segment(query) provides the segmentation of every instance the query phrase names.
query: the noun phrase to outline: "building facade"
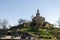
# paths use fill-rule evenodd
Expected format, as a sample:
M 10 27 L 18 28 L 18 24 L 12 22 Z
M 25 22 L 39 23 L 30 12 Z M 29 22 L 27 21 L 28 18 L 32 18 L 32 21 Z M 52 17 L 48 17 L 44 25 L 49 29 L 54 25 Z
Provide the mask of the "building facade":
M 35 22 L 36 24 L 36 26 L 41 25 L 45 22 L 45 18 L 41 16 L 40 17 L 39 9 L 37 9 L 37 11 L 36 16 L 32 18 L 32 22 Z

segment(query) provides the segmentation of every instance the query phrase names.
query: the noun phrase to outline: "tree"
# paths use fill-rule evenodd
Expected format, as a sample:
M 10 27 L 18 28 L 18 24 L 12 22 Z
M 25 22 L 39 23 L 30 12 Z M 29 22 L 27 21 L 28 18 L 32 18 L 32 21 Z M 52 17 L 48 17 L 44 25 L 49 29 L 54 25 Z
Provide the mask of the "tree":
M 23 24 L 25 21 L 26 20 L 23 20 L 22 18 L 18 20 L 19 25 Z
M 0 20 L 0 27 L 4 29 L 8 28 L 7 27 L 8 21 L 4 19 L 5 20 Z
M 3 25 L 3 29 L 6 29 L 7 27 L 8 21 L 4 19 L 3 22 L 2 27 Z
M 60 26 L 60 17 L 57 21 L 58 25 L 59 28 Z

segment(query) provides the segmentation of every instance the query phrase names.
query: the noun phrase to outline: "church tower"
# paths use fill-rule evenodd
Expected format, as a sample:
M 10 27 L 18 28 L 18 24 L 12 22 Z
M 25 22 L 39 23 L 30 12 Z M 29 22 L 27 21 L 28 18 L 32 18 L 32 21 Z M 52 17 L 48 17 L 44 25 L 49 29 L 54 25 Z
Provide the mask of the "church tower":
M 39 9 L 37 9 L 36 17 L 40 17 Z
M 36 16 L 32 18 L 32 22 L 37 24 L 34 26 L 39 27 L 39 25 L 41 25 L 45 22 L 45 18 L 41 16 L 40 17 L 39 9 L 37 9 L 37 11 Z

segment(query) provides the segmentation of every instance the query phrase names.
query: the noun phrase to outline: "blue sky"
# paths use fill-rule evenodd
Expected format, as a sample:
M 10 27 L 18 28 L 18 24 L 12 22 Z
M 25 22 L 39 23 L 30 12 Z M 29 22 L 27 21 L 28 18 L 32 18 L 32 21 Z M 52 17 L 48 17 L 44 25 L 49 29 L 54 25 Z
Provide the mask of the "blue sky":
M 17 25 L 18 23 L 18 19 L 20 18 L 27 19 L 31 20 L 31 16 L 34 15 L 35 16 L 37 8 L 38 9 L 40 10 L 40 15 L 44 17 L 45 17 L 46 21 L 50 22 L 51 23 L 55 23 L 58 19 L 60 16 L 60 0 L 0 0 L 0 19 L 4 19 L 8 20 L 9 24 L 12 25 Z

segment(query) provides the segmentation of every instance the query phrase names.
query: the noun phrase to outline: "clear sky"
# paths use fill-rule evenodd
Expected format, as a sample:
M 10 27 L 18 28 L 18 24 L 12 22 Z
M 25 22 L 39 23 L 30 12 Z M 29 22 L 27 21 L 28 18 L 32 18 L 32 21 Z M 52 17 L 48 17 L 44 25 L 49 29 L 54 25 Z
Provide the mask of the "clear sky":
M 38 8 L 40 11 L 40 15 L 44 17 L 45 17 L 46 21 L 50 22 L 51 23 L 55 23 L 58 19 L 60 16 L 60 0 L 0 0 L 0 19 L 4 19 L 8 20 L 10 25 L 17 25 L 18 23 L 18 19 L 20 18 L 27 19 L 31 20 L 31 16 L 34 15 L 35 17 L 36 11 Z

